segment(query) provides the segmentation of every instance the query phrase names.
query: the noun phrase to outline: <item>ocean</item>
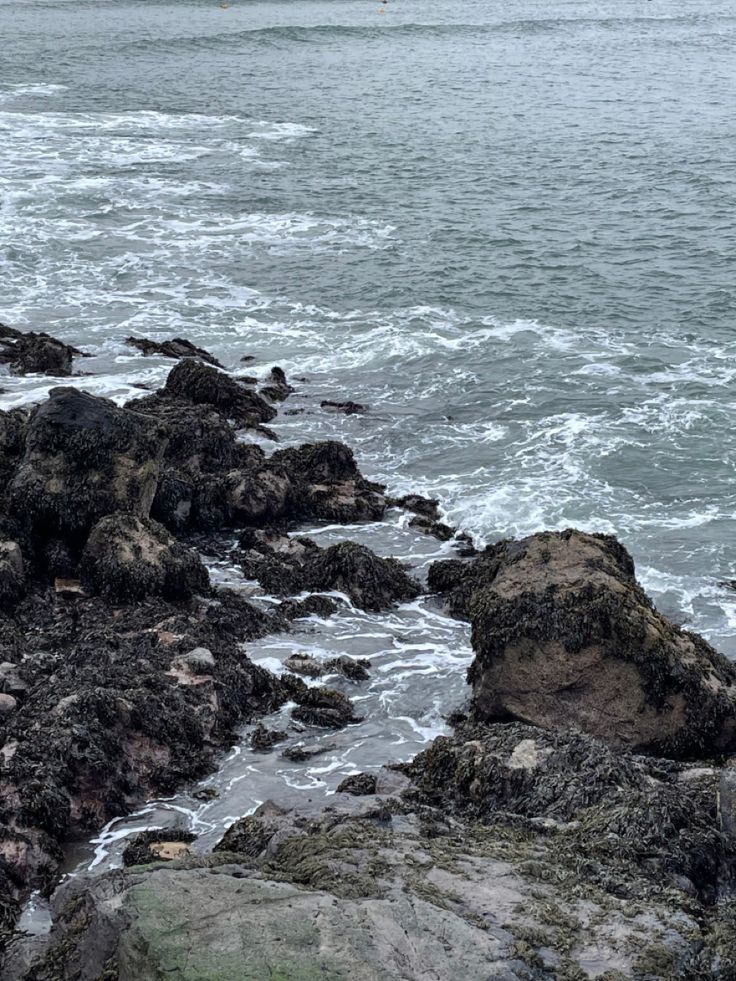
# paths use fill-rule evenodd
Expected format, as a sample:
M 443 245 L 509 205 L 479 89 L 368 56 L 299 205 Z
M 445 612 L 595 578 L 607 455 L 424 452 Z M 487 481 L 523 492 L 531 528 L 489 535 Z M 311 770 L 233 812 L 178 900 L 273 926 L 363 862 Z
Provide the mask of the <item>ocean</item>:
M 264 375 L 282 365 L 298 389 L 274 427 L 284 444 L 334 437 L 352 445 L 364 473 L 399 493 L 415 490 L 440 499 L 446 519 L 483 542 L 568 526 L 616 534 L 635 557 L 638 576 L 660 609 L 736 657 L 736 594 L 721 583 L 736 576 L 736 493 L 732 434 L 736 420 L 736 245 L 733 93 L 736 85 L 736 12 L 727 2 L 472 0 L 232 0 L 0 0 L 0 321 L 51 333 L 92 353 L 75 385 L 121 403 L 162 382 L 173 362 L 142 356 L 123 343 L 128 336 L 189 337 L 232 368 Z M 212 843 L 231 820 L 277 792 L 329 794 L 345 774 L 411 756 L 444 728 L 444 716 L 466 696 L 464 672 L 472 657 L 467 630 L 425 598 L 383 616 L 347 609 L 330 622 L 309 621 L 294 634 L 251 645 L 250 656 L 275 669 L 294 650 L 371 656 L 373 680 L 355 694 L 367 721 L 327 740 L 335 747 L 305 767 L 253 755 L 243 741 L 211 780 L 221 797 L 203 804 L 185 793 L 106 829 L 86 856 L 100 865 L 116 860 L 115 843 L 132 829 L 185 821 Z M 353 537 L 414 564 L 418 575 L 452 548 L 417 535 L 394 513 L 380 526 L 310 529 L 321 542 Z M 2 376 L 0 409 L 37 401 L 58 379 Z M 371 407 L 365 415 L 335 416 L 319 408 L 324 398 L 352 399 Z M 247 589 L 227 563 L 213 564 L 217 579 Z

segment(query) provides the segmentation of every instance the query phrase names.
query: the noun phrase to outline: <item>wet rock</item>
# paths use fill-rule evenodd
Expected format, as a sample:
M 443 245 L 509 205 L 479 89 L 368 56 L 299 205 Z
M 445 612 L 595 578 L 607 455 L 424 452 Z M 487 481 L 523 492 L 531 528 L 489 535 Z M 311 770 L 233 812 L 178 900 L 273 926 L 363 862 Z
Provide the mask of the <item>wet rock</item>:
M 82 553 L 81 566 L 82 583 L 90 592 L 101 594 L 115 601 L 129 603 L 149 596 L 160 595 L 167 599 L 187 599 L 196 594 L 206 594 L 210 591 L 209 576 L 197 553 L 178 544 L 163 526 L 149 519 L 119 514 L 103 518 L 93 529 Z
M 351 701 L 342 693 L 330 688 L 308 688 L 294 696 L 298 704 L 292 712 L 292 718 L 308 725 L 331 729 L 337 729 L 362 721 L 361 717 L 355 715 Z
M 26 591 L 26 577 L 25 566 L 21 549 L 17 542 L 11 541 L 0 541 L 0 611 L 11 607 L 17 603 Z
M 352 542 L 345 542 L 330 547 L 308 559 L 306 573 L 310 588 L 314 590 L 335 590 L 346 593 L 357 606 L 368 611 L 379 611 L 399 602 L 416 598 L 421 591 L 420 587 L 407 573 L 397 560 L 378 557 L 366 547 Z
M 164 830 L 145 831 L 135 835 L 126 846 L 122 854 L 123 866 L 128 867 L 146 865 L 154 862 L 171 861 L 192 854 L 192 850 L 189 846 L 197 837 L 192 833 L 174 829 L 162 829 Z
M 314 658 L 312 656 L 296 654 L 291 656 L 284 661 L 284 667 L 291 672 L 309 677 L 319 677 L 326 673 L 325 666 Z
M 215 357 L 205 350 L 196 346 L 186 339 L 180 338 L 174 338 L 163 342 L 159 342 L 145 338 L 128 337 L 124 343 L 139 350 L 146 356 L 159 355 L 179 360 L 183 358 L 196 358 L 216 367 L 223 367 Z
M 285 740 L 288 738 L 288 734 L 282 730 L 269 729 L 260 722 L 256 727 L 251 735 L 250 743 L 252 750 L 262 752 L 271 750 L 276 744 Z
M 417 516 L 409 521 L 409 527 L 416 531 L 429 535 L 436 538 L 441 541 L 449 541 L 455 536 L 455 529 L 442 522 L 434 521 L 422 516 Z
M 334 744 L 327 744 L 320 743 L 308 745 L 300 744 L 286 748 L 281 754 L 283 758 L 291 762 L 307 762 L 316 757 L 332 751 L 336 748 Z
M 289 620 L 304 618 L 311 616 L 316 616 L 325 620 L 335 613 L 339 607 L 337 602 L 328 597 L 320 596 L 311 596 L 299 601 L 290 600 L 280 603 L 278 607 L 280 613 Z
M 370 660 L 366 659 L 356 659 L 346 656 L 340 656 L 329 659 L 323 663 L 326 673 L 337 673 L 353 681 L 360 681 L 367 680 L 370 676 L 367 668 L 371 666 Z
M 191 672 L 197 674 L 208 674 L 215 668 L 215 659 L 211 651 L 207 648 L 202 647 L 198 647 L 185 654 L 179 656 L 175 662 L 182 667 Z
M 24 410 L 17 409 L 7 412 L 0 412 L 0 491 L 4 491 L 24 452 L 29 413 Z
M 503 542 L 488 548 L 471 564 L 453 561 L 431 567 L 430 587 L 448 590 L 452 612 L 470 614 L 475 659 L 468 675 L 474 689 L 474 716 L 480 720 L 515 718 L 552 729 L 573 724 L 617 747 L 678 758 L 724 752 L 736 745 L 736 667 L 699 636 L 677 628 L 656 611 L 634 577 L 633 561 L 614 538 L 571 531 L 535 535 L 518 542 Z
M 326 400 L 320 402 L 320 407 L 328 411 L 336 413 L 341 413 L 347 415 L 358 414 L 362 414 L 368 411 L 368 407 L 356 402 L 350 401 L 339 402 Z
M 236 853 L 257 857 L 264 852 L 275 835 L 290 825 L 291 821 L 287 816 L 289 812 L 270 800 L 260 805 L 253 814 L 240 819 L 231 825 L 219 843 L 214 847 L 213 851 Z
M 22 375 L 34 373 L 56 376 L 68 376 L 72 374 L 72 364 L 74 356 L 83 354 L 75 348 L 43 332 L 31 332 L 23 333 L 16 331 L 12 335 L 0 336 L 0 363 L 9 364 L 13 373 Z
M 337 786 L 337 793 L 346 793 L 355 796 L 366 796 L 376 794 L 377 780 L 375 774 L 359 773 L 347 777 Z
M 179 362 L 168 375 L 164 390 L 165 395 L 193 404 L 214 406 L 219 412 L 239 425 L 255 427 L 276 417 L 276 411 L 260 395 L 238 382 L 222 371 L 196 360 L 187 358 Z
M 417 494 L 410 494 L 399 498 L 393 498 L 389 501 L 391 506 L 400 508 L 414 513 L 427 519 L 431 522 L 436 522 L 440 520 L 439 499 L 430 499 Z
M 298 490 L 295 503 L 295 517 L 319 518 L 346 523 L 380 520 L 385 512 L 386 504 L 383 486 L 368 481 L 360 474 L 351 450 L 340 442 L 326 441 L 277 451 L 270 457 L 269 464 L 281 466 Z
M 288 398 L 294 389 L 288 382 L 284 371 L 279 367 L 273 367 L 267 380 L 267 384 L 261 388 L 260 393 L 263 397 L 273 402 L 275 401 L 280 402 Z
M 49 398 L 36 408 L 29 423 L 24 455 L 9 485 L 7 495 L 11 513 L 33 530 L 36 540 L 58 538 L 79 549 L 92 526 L 104 516 L 120 511 L 146 518 L 154 497 L 165 441 L 158 427 L 147 417 L 116 406 L 109 400 L 95 397 L 71 388 L 55 388 L 49 394 Z
M 2 662 L 0 665 L 0 692 L 20 697 L 27 691 L 28 685 L 21 675 L 19 667 L 11 662 Z

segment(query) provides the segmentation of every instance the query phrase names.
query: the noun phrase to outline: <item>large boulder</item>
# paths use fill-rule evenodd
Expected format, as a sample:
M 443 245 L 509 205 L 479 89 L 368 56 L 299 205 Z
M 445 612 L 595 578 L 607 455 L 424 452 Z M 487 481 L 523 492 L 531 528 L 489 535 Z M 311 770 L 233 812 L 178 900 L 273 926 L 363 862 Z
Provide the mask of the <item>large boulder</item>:
M 636 581 L 632 558 L 613 537 L 570 531 L 544 533 L 491 546 L 471 565 L 453 561 L 433 566 L 429 586 L 448 593 L 452 610 L 470 617 L 475 658 L 468 675 L 473 687 L 473 714 L 479 720 L 516 719 L 550 729 L 574 725 L 616 747 L 673 757 L 719 754 L 736 748 L 736 667 L 698 635 L 680 629 L 659 613 Z
M 98 593 L 120 602 L 132 602 L 150 595 L 159 595 L 170 600 L 190 598 L 194 594 L 205 594 L 210 590 L 209 576 L 197 553 L 177 543 L 163 526 L 154 521 L 125 514 L 105 516 L 93 529 L 82 553 L 81 574 L 83 583 L 94 593 Z
M 226 373 L 192 358 L 186 358 L 178 363 L 169 374 L 163 391 L 166 396 L 199 405 L 212 405 L 225 416 L 240 425 L 256 427 L 275 418 L 277 412 L 268 402 L 252 389 L 240 383 Z
M 10 511 L 32 529 L 37 538 L 59 537 L 80 546 L 93 525 L 105 515 L 120 511 L 143 517 L 148 515 L 153 501 L 166 440 L 156 423 L 144 416 L 116 406 L 113 402 L 69 388 L 55 388 L 34 412 L 29 423 L 24 455 L 8 486 L 8 504 Z

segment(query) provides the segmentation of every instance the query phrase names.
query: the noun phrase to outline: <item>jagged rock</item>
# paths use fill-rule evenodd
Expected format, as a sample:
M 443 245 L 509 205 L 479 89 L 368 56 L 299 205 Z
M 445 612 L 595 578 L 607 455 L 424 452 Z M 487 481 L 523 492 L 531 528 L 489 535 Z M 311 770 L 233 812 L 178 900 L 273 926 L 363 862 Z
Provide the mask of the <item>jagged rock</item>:
M 142 832 L 134 836 L 126 846 L 122 854 L 123 866 L 128 867 L 144 865 L 156 862 L 176 860 L 193 853 L 189 845 L 196 839 L 196 835 L 190 832 L 170 828 L 168 829 Z
M 0 412 L 0 492 L 4 491 L 24 452 L 29 413 L 25 410 L 16 409 L 6 412 Z
M 23 333 L 5 327 L 0 338 L 0 363 L 10 364 L 12 372 L 19 374 L 37 373 L 55 376 L 68 376 L 72 374 L 73 356 L 82 354 L 82 352 L 43 332 L 31 332 Z
M 307 688 L 300 692 L 296 693 L 294 697 L 298 704 L 296 708 L 292 710 L 292 718 L 303 723 L 324 728 L 337 729 L 361 721 L 361 717 L 356 716 L 351 701 L 342 693 L 330 688 Z
M 407 573 L 397 560 L 378 557 L 366 547 L 352 542 L 344 542 L 327 548 L 307 560 L 307 577 L 311 590 L 336 590 L 346 593 L 357 606 L 370 611 L 378 611 L 398 602 L 416 598 L 421 591 L 419 586 Z
M 156 424 L 144 416 L 116 406 L 109 400 L 92 396 L 72 388 L 51 389 L 49 397 L 34 410 L 28 428 L 24 455 L 8 487 L 8 506 L 18 519 L 32 529 L 37 540 L 59 538 L 79 548 L 92 526 L 104 516 L 119 511 L 147 517 L 154 497 L 165 440 Z
M 319 677 L 326 673 L 324 665 L 311 656 L 294 654 L 284 661 L 284 667 L 291 672 L 309 677 Z
M 130 515 L 117 514 L 103 518 L 93 529 L 82 553 L 81 570 L 83 584 L 92 592 L 101 594 L 117 602 L 132 602 L 148 596 L 159 595 L 169 599 L 187 599 L 196 594 L 206 594 L 210 588 L 208 574 L 197 553 L 178 544 L 163 526 L 149 519 L 143 519 Z
M 356 796 L 366 796 L 375 794 L 377 786 L 377 779 L 375 774 L 361 773 L 348 776 L 337 786 L 337 793 L 345 793 Z
M 295 390 L 288 382 L 284 371 L 279 367 L 273 367 L 267 380 L 267 385 L 260 389 L 260 394 L 265 398 L 271 401 L 284 401 Z
M 251 735 L 250 744 L 253 750 L 261 752 L 271 750 L 274 745 L 287 739 L 288 735 L 285 731 L 269 729 L 260 722 L 256 727 Z
M 455 529 L 442 522 L 433 521 L 420 515 L 418 515 L 409 521 L 409 527 L 416 531 L 432 536 L 441 541 L 449 541 L 455 536 Z
M 294 823 L 287 810 L 282 808 L 275 801 L 268 800 L 259 806 L 253 814 L 240 819 L 231 825 L 213 851 L 237 853 L 257 857 L 264 852 L 275 835 Z
M 320 407 L 328 411 L 336 413 L 341 413 L 347 415 L 358 414 L 362 414 L 368 411 L 368 407 L 359 403 L 351 401 L 338 402 L 327 400 L 320 401 Z
M 128 345 L 136 348 L 146 356 L 159 355 L 179 360 L 183 358 L 197 358 L 216 367 L 223 367 L 215 357 L 205 350 L 196 346 L 186 339 L 180 338 L 175 338 L 161 342 L 154 341 L 146 338 L 140 338 L 128 337 L 125 342 Z
M 26 584 L 26 578 L 25 565 L 20 547 L 16 541 L 0 541 L 0 611 L 10 608 L 18 602 L 25 592 Z
M 478 720 L 515 718 L 551 729 L 573 724 L 615 746 L 671 757 L 717 754 L 736 747 L 736 667 L 697 635 L 680 629 L 658 613 L 635 579 L 633 561 L 614 538 L 568 531 L 539 533 L 519 542 L 502 542 L 488 548 L 470 565 L 455 560 L 437 564 L 430 571 L 430 588 L 448 590 L 452 612 L 469 613 L 476 656 L 468 675 L 474 690 L 473 713 Z
M 398 498 L 392 498 L 389 502 L 391 506 L 410 511 L 433 522 L 439 521 L 441 517 L 439 509 L 439 500 L 426 498 L 417 494 L 411 494 Z
M 363 659 L 355 659 L 345 656 L 341 656 L 320 661 L 306 654 L 296 654 L 291 656 L 284 661 L 284 666 L 287 670 L 296 674 L 311 677 L 320 677 L 329 673 L 339 674 L 351 680 L 360 681 L 368 679 L 369 674 L 365 667 L 370 665 L 370 661 Z
M 300 744 L 289 747 L 282 752 L 281 757 L 291 762 L 307 762 L 315 757 L 332 751 L 336 748 L 334 744 L 329 744 L 320 743 L 308 745 Z
M 240 425 L 255 427 L 276 417 L 276 410 L 254 391 L 241 384 L 222 371 L 195 359 L 186 358 L 178 363 L 169 373 L 163 392 L 168 396 L 198 405 L 210 405 L 215 407 L 225 416 Z
M 328 597 L 314 595 L 300 601 L 288 600 L 279 604 L 278 608 L 281 614 L 289 620 L 315 616 L 325 619 L 334 614 L 338 608 L 338 604 Z
M 326 441 L 277 451 L 269 459 L 269 464 L 281 466 L 298 490 L 295 494 L 295 516 L 318 518 L 346 523 L 351 522 L 381 520 L 386 508 L 383 486 L 367 481 L 359 472 L 351 450 L 340 442 Z

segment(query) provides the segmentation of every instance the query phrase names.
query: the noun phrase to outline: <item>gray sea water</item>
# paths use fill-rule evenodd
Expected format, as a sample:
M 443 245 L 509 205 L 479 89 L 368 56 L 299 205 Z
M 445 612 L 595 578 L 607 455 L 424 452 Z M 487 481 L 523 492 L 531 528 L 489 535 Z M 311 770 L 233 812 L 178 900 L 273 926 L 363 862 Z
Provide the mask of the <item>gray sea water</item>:
M 416 489 L 439 497 L 449 519 L 484 540 L 570 525 L 616 533 L 635 556 L 639 577 L 664 611 L 677 614 L 729 655 L 736 655 L 736 595 L 718 584 L 736 573 L 735 400 L 736 10 L 724 0 L 600 0 L 446 0 L 232 0 L 0 0 L 0 320 L 53 333 L 95 353 L 78 385 L 123 401 L 164 377 L 171 363 L 142 357 L 121 343 L 127 335 L 191 338 L 235 368 L 246 353 L 264 375 L 272 363 L 306 379 L 290 404 L 306 410 L 275 425 L 285 443 L 335 435 L 354 446 L 364 471 L 397 492 Z M 249 653 L 274 667 L 294 648 L 373 656 L 374 680 L 352 693 L 365 701 L 366 723 L 337 736 L 338 747 L 307 768 L 235 747 L 218 779 L 222 797 L 206 805 L 185 796 L 150 808 L 137 822 L 192 821 L 212 838 L 235 816 L 281 789 L 328 794 L 344 774 L 411 755 L 443 728 L 443 714 L 463 697 L 468 634 L 424 600 L 381 618 L 346 611 L 329 624 L 307 622 L 302 633 L 257 644 Z M 347 531 L 421 567 L 444 547 L 411 534 L 396 514 L 382 527 Z M 56 382 L 52 378 L 1 378 L 0 408 L 37 400 Z M 321 412 L 319 399 L 338 396 L 370 404 L 370 414 L 345 419 Z M 97 845 L 100 862 L 109 861 L 109 843 L 129 825 L 107 829 Z

